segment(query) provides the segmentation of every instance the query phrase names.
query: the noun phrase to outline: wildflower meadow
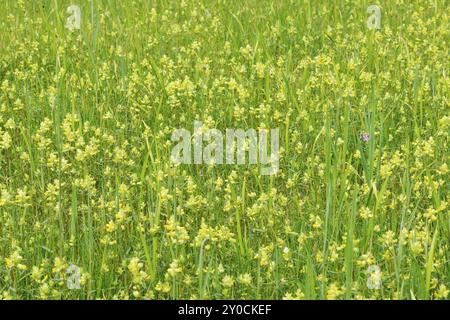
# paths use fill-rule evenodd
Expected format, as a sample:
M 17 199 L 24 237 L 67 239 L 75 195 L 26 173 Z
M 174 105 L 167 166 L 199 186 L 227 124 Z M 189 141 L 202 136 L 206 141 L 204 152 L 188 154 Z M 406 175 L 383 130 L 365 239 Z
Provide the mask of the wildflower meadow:
M 0 299 L 296 299 L 450 299 L 450 163 L 449 40 L 450 2 L 443 0 L 312 1 L 304 0 L 1 0 L 0 5 Z

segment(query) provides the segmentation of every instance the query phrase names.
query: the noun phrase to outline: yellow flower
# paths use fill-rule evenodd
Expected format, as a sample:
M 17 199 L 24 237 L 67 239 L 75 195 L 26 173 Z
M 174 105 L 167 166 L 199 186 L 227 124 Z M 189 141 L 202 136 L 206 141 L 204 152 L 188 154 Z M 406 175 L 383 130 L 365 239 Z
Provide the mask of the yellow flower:
M 244 285 L 250 285 L 252 281 L 252 278 L 250 274 L 248 273 L 244 273 L 246 274 L 239 275 L 238 279 L 239 283 L 243 284 Z
M 360 214 L 361 218 L 365 219 L 365 220 L 373 217 L 373 215 L 370 209 L 366 207 L 362 207 L 359 211 L 359 216 Z
M 141 270 L 143 267 L 143 263 L 140 262 L 139 258 L 135 257 L 133 257 L 130 261 L 128 265 L 128 269 L 132 275 L 133 279 L 133 283 L 138 284 L 142 283 L 147 278 L 147 274 L 143 271 Z
M 19 264 L 21 264 L 21 262 L 23 259 L 23 258 L 20 254 L 21 249 L 17 249 L 7 258 L 5 258 L 5 263 L 7 268 L 10 269 L 15 268 L 13 267 L 18 267 Z
M 179 264 L 179 262 L 176 258 L 175 260 L 173 260 L 168 269 L 167 272 L 171 277 L 175 277 L 178 274 L 182 272 L 182 268 Z

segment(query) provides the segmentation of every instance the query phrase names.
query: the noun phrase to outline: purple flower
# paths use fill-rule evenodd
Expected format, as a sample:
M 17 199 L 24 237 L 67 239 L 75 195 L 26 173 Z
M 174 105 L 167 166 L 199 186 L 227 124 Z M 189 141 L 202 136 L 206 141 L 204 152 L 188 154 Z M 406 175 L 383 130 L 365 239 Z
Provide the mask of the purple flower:
M 370 135 L 368 133 L 364 132 L 360 134 L 360 140 L 362 140 L 362 141 L 367 143 L 369 141 Z

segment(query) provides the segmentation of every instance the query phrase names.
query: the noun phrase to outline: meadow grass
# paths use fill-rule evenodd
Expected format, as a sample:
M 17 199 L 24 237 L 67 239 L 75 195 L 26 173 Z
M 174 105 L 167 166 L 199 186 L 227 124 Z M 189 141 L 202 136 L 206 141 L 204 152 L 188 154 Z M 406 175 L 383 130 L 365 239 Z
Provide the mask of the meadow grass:
M 445 0 L 346 1 L 266 0 L 225 1 L 77 0 L 3 0 L 0 4 L 0 299 L 448 299 L 450 286 L 449 147 L 449 5 Z M 194 120 L 202 121 L 206 128 L 280 128 L 280 170 L 274 175 L 260 175 L 260 165 L 175 165 L 170 162 L 172 132 L 179 128 L 193 129 Z M 81 30 L 66 29 L 67 7 L 73 3 L 81 8 Z M 381 8 L 381 29 L 369 29 L 367 7 L 374 3 Z M 71 264 L 80 268 L 79 289 L 67 285 L 79 275 L 68 269 Z

